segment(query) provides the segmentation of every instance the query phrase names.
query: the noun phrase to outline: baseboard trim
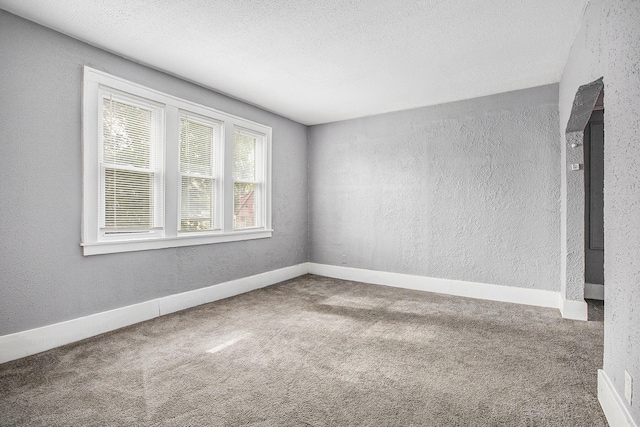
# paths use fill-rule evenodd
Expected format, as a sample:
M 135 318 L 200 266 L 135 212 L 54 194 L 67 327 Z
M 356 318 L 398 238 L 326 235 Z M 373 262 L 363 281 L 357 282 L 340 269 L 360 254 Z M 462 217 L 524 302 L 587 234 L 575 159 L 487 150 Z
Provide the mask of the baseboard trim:
M 612 427 L 638 427 L 624 403 L 621 397 L 615 389 L 607 374 L 603 370 L 599 369 L 598 372 L 598 399 L 609 424 Z
M 552 291 L 512 287 L 474 282 L 463 281 L 430 277 L 378 271 L 347 267 L 313 263 L 309 263 L 309 273 L 329 277 L 395 287 L 473 298 L 560 309 L 560 293 Z
M 307 262 L 300 264 L 227 282 L 188 292 L 168 296 L 91 315 L 8 335 L 0 336 L 0 364 L 35 354 L 61 346 L 170 313 L 244 293 L 307 274 L 308 270 Z
M 588 305 L 584 300 L 582 301 L 567 300 L 559 293 L 559 307 L 562 317 L 568 319 L 575 320 L 588 321 Z
M 8 335 L 0 336 L 0 363 L 6 362 L 42 352 L 57 347 L 167 314 L 237 295 L 268 286 L 309 273 L 323 276 L 374 284 L 466 297 L 559 309 L 563 317 L 570 319 L 587 320 L 587 304 L 583 301 L 566 301 L 559 292 L 455 280 L 313 263 L 302 263 L 296 265 L 251 276 L 187 292 L 176 294 L 75 319 Z
M 265 287 L 309 273 L 307 263 L 302 263 L 297 265 L 242 278 L 195 290 L 163 297 L 158 300 L 159 306 L 159 315 L 164 315 L 222 299 L 231 297 Z
M 0 364 L 10 361 L 42 352 L 57 347 L 107 332 L 133 324 L 148 320 L 158 316 L 158 308 L 157 301 L 153 300 L 91 315 L 8 335 L 0 336 Z
M 600 300 L 604 301 L 604 297 L 605 291 L 604 285 L 600 284 L 585 283 L 584 292 L 584 298 L 589 299 Z

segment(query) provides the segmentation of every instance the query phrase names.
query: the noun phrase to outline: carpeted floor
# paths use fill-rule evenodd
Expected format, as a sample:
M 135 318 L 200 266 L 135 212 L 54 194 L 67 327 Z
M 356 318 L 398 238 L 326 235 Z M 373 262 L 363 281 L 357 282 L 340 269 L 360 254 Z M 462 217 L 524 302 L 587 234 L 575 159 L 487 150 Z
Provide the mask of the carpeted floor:
M 57 426 L 531 426 L 607 426 L 596 397 L 596 370 L 602 366 L 603 324 L 597 321 L 581 322 L 562 319 L 557 310 L 477 300 L 337 280 L 308 275 L 278 285 L 156 319 L 0 366 L 0 425 Z

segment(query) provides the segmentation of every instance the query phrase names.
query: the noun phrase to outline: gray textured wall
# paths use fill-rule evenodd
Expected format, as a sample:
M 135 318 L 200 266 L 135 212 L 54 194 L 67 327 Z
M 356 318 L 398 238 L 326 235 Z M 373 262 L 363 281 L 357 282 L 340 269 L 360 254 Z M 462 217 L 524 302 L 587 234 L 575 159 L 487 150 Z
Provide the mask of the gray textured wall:
M 198 288 L 307 261 L 307 128 L 302 125 L 105 52 L 0 10 L 0 329 L 2 335 L 58 322 L 155 298 Z M 273 130 L 273 226 L 275 233 L 271 239 L 86 257 L 81 256 L 80 239 L 82 190 L 81 131 L 81 104 L 82 68 L 85 64 L 150 87 L 271 126 Z
M 320 263 L 510 286 L 559 291 L 560 149 L 558 135 L 558 85 L 551 85 L 459 102 L 310 127 L 309 133 L 310 261 Z
M 630 411 L 636 423 L 640 422 L 640 283 L 640 127 L 640 2 L 633 0 L 611 2 L 603 0 L 590 0 L 582 25 L 573 46 L 560 85 L 560 129 L 564 131 L 571 109 L 572 101 L 579 86 L 603 76 L 605 88 L 605 177 L 604 182 L 605 256 L 604 269 L 606 289 L 605 300 L 605 334 L 604 369 L 620 395 L 624 397 L 624 369 L 628 370 L 634 379 L 634 400 Z M 563 144 L 563 169 L 566 162 L 566 145 Z M 570 196 L 572 190 L 569 186 L 562 191 Z

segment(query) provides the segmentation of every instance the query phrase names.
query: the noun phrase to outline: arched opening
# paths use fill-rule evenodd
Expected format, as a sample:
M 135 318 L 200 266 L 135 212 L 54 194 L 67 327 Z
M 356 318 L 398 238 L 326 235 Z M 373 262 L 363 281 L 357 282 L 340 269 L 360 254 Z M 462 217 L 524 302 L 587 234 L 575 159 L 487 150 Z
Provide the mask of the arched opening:
M 590 263 L 590 279 L 598 275 L 594 252 L 598 249 L 590 249 L 604 247 L 599 243 L 604 241 L 602 227 L 602 235 L 597 235 L 599 228 L 598 207 L 593 207 L 601 203 L 601 188 L 590 175 L 585 176 L 585 162 L 588 169 L 586 173 L 598 175 L 600 166 L 592 160 L 599 156 L 599 148 L 591 149 L 605 140 L 597 141 L 598 133 L 603 127 L 602 117 L 598 114 L 594 114 L 594 109 L 603 107 L 604 84 L 601 78 L 595 81 L 580 87 L 576 93 L 566 130 L 566 173 L 564 177 L 566 191 L 563 206 L 562 278 L 563 316 L 581 320 L 588 320 L 588 307 L 585 301 L 585 285 L 587 290 L 587 297 L 593 298 L 597 288 L 595 282 L 586 287 L 586 264 Z M 585 142 L 585 136 L 590 139 Z

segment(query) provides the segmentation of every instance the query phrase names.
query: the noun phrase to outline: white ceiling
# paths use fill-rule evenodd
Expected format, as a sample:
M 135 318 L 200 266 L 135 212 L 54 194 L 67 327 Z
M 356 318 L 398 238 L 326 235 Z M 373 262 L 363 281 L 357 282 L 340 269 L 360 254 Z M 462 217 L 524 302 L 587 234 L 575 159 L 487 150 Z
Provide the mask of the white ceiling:
M 225 0 L 0 0 L 1 8 L 99 47 L 309 125 L 453 101 L 558 82 L 588 0 Z

